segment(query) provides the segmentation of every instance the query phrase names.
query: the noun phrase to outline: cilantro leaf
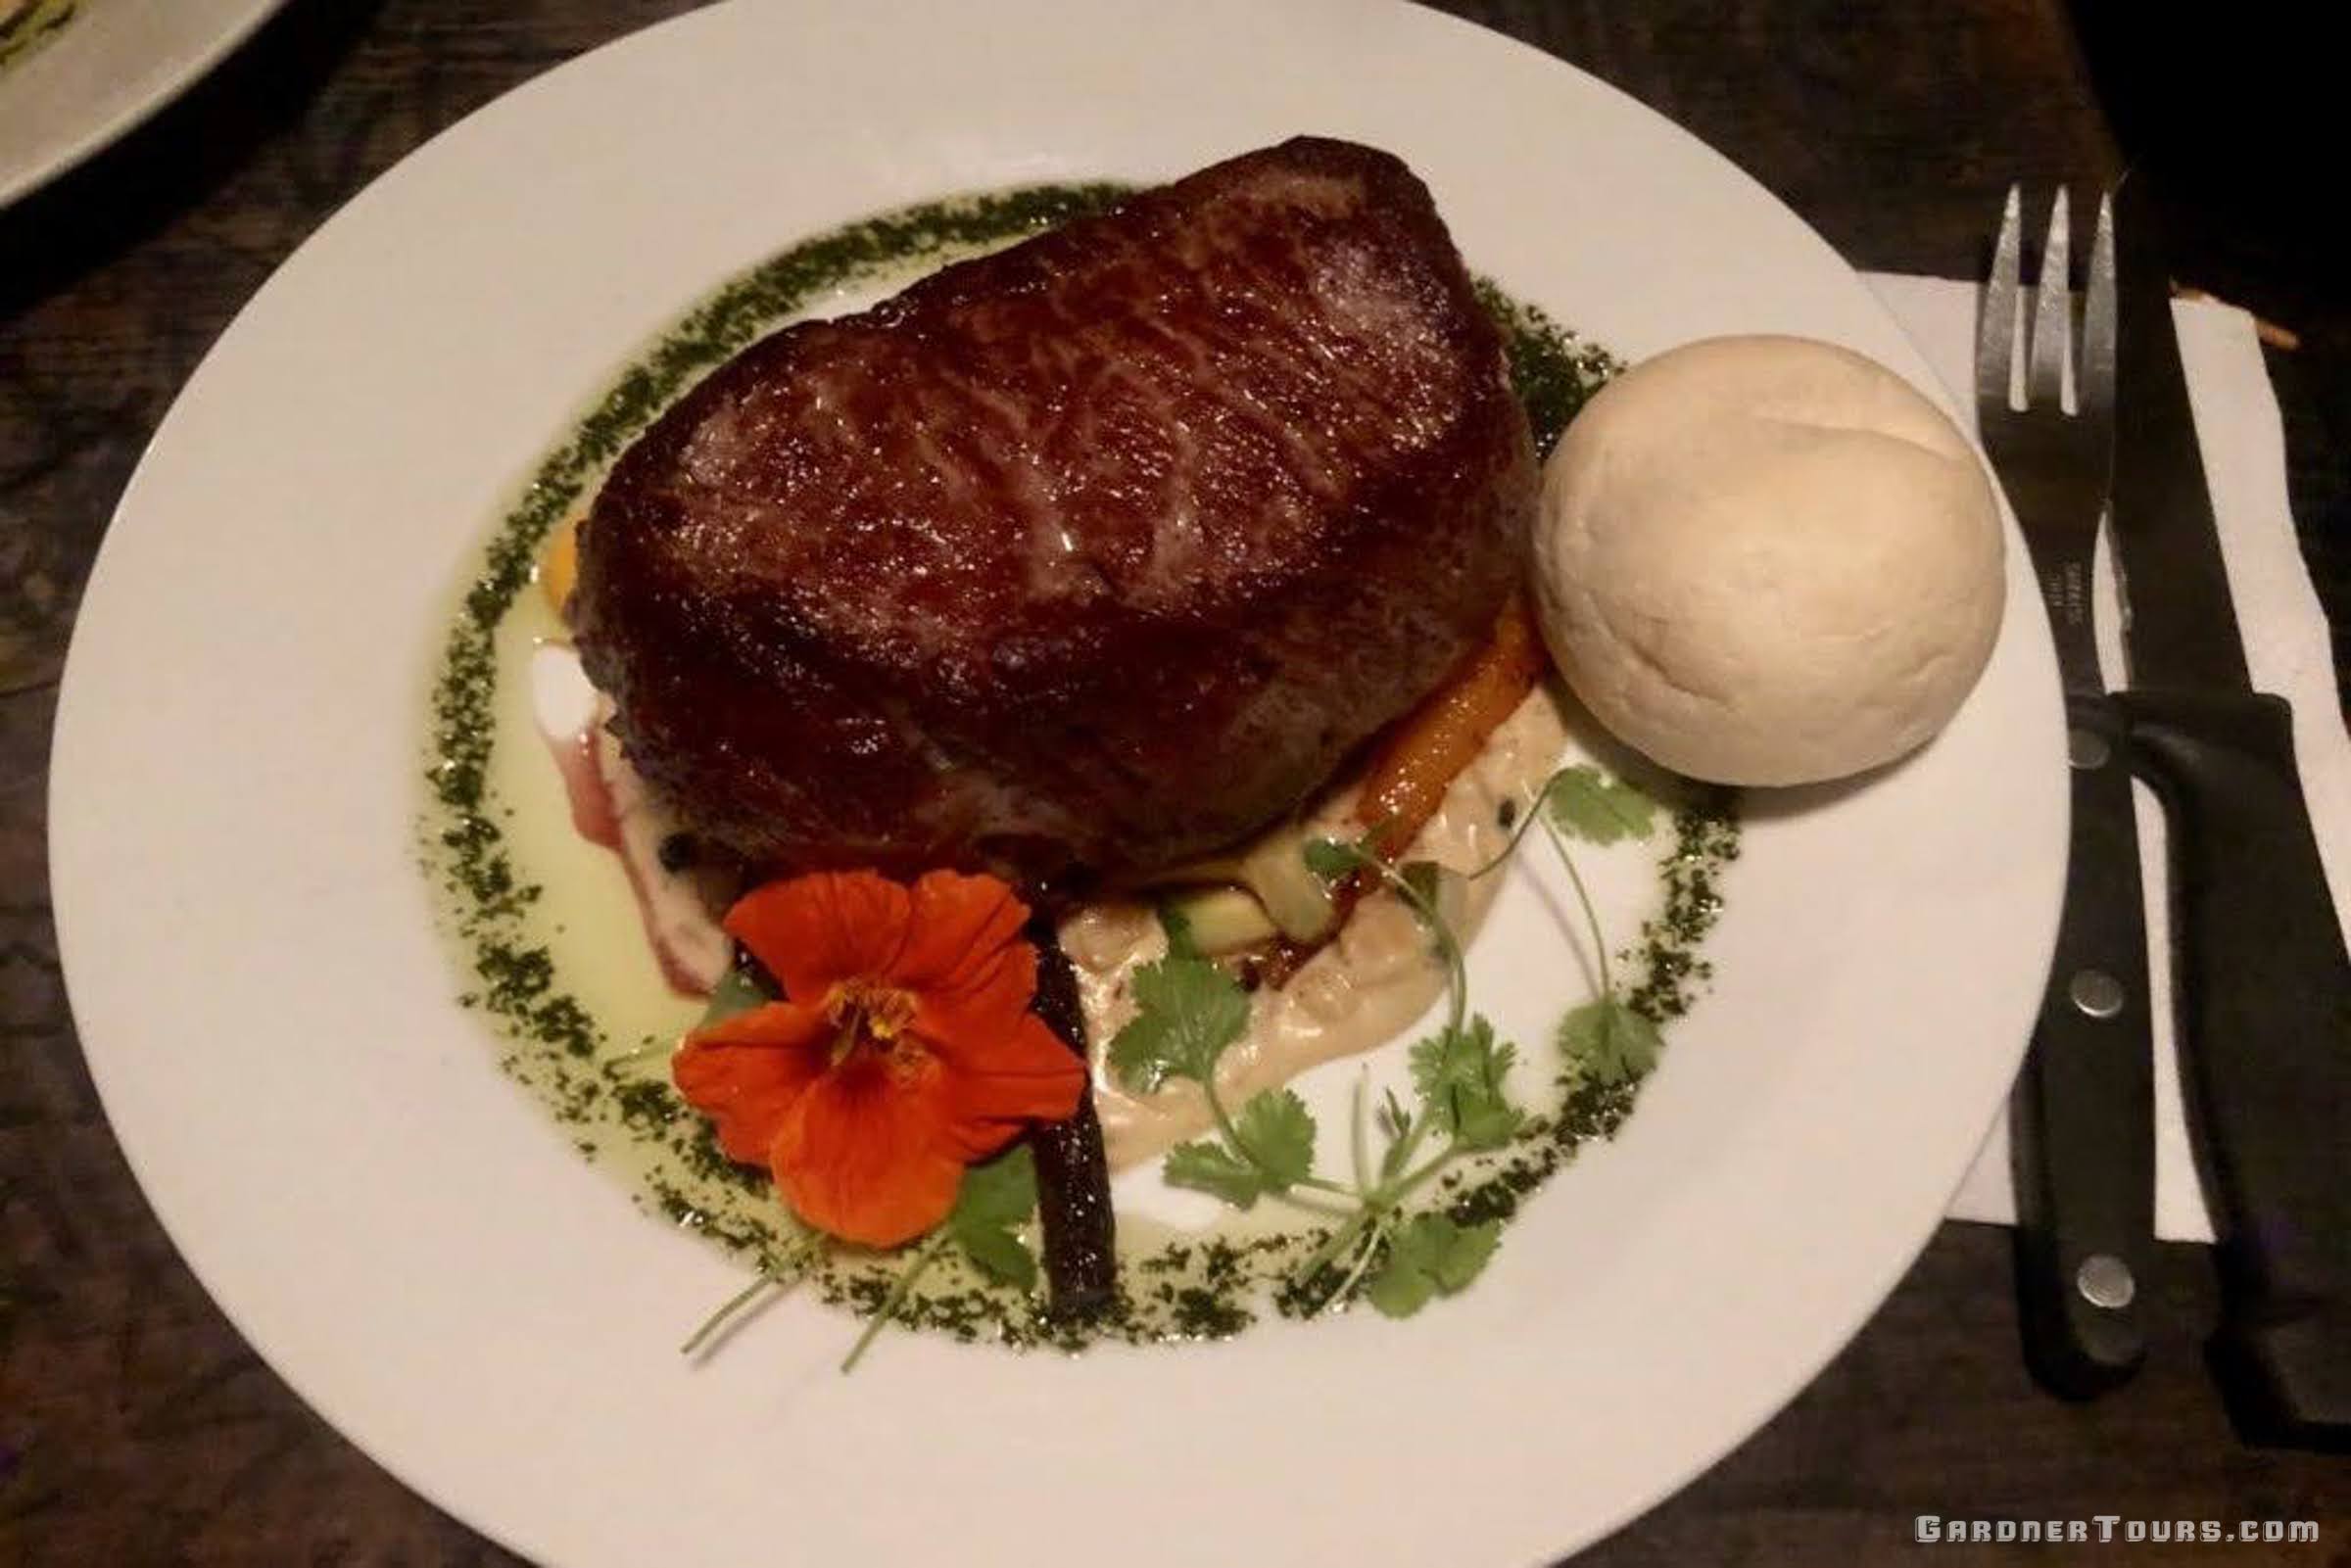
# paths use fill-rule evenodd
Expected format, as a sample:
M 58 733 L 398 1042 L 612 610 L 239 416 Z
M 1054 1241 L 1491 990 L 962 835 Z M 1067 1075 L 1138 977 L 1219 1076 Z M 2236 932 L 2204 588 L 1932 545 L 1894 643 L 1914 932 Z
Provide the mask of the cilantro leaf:
M 1285 1089 L 1258 1094 L 1243 1107 L 1233 1126 L 1240 1148 L 1214 1141 L 1187 1142 L 1171 1150 L 1163 1169 L 1164 1179 L 1171 1185 L 1206 1191 L 1240 1209 L 1250 1209 L 1262 1195 L 1282 1193 L 1312 1174 L 1316 1129 L 1312 1116 L 1296 1093 Z
M 1612 995 L 1603 995 L 1571 1011 L 1560 1022 L 1557 1036 L 1559 1051 L 1603 1082 L 1619 1083 L 1643 1074 L 1654 1066 L 1662 1044 L 1656 1025 Z
M 1460 1030 L 1441 1031 L 1414 1045 L 1410 1056 L 1414 1080 L 1435 1126 L 1467 1150 L 1497 1149 L 1510 1141 L 1524 1120 L 1524 1113 L 1508 1102 L 1507 1076 L 1516 1055 L 1513 1045 L 1496 1042 L 1490 1023 L 1480 1015 Z
M 966 1169 L 955 1205 L 944 1224 L 947 1234 L 984 1274 L 1026 1291 L 1033 1287 L 1038 1273 L 1035 1257 L 1013 1229 L 1027 1221 L 1036 1209 L 1036 1189 L 1032 1157 L 1027 1145 L 1020 1145 L 1001 1157 Z
M 1392 1245 L 1384 1264 L 1368 1279 L 1364 1291 L 1365 1297 L 1382 1315 L 1393 1318 L 1414 1316 L 1436 1293 L 1435 1283 L 1428 1273 Z
M 1632 784 L 1610 778 L 1590 765 L 1576 765 L 1559 771 L 1546 789 L 1546 802 L 1552 821 L 1565 833 L 1604 846 L 1625 839 L 1647 840 L 1654 832 L 1656 802 Z
M 1035 1287 L 1039 1271 L 1036 1259 L 1028 1246 L 1009 1231 L 1001 1229 L 959 1229 L 955 1233 L 956 1242 L 980 1270 L 988 1276 L 1025 1292 Z
M 1251 1209 L 1267 1187 L 1258 1168 L 1216 1142 L 1192 1142 L 1176 1145 L 1168 1153 L 1163 1173 L 1168 1184 L 1207 1192 L 1241 1210 Z
M 1302 853 L 1308 868 L 1326 881 L 1334 881 L 1348 875 L 1360 867 L 1363 853 L 1357 846 L 1338 839 L 1319 837 L 1305 841 Z
M 1139 1011 L 1113 1038 L 1107 1050 L 1108 1063 L 1121 1084 L 1131 1092 L 1150 1093 L 1172 1076 L 1206 1083 L 1220 1055 L 1245 1030 L 1251 1007 L 1247 992 L 1218 966 L 1203 959 L 1172 954 L 1135 970 L 1131 986 Z
M 1439 885 L 1442 870 L 1436 863 L 1424 860 L 1414 860 L 1399 867 L 1399 878 L 1430 910 L 1438 908 Z
M 1366 1287 L 1366 1297 L 1377 1310 L 1390 1317 L 1411 1316 L 1435 1296 L 1451 1296 L 1465 1288 L 1482 1272 L 1499 1243 L 1500 1221 L 1489 1220 L 1465 1227 L 1441 1212 L 1419 1213 L 1390 1236 L 1386 1259 Z
M 1450 1296 L 1465 1288 L 1482 1272 L 1499 1244 L 1500 1222 L 1492 1219 L 1464 1227 L 1440 1212 L 1417 1215 L 1405 1230 L 1412 1249 L 1441 1294 Z
M 1509 1144 L 1525 1121 L 1524 1112 L 1504 1102 L 1461 1109 L 1455 1135 L 1456 1142 L 1464 1149 L 1479 1151 L 1499 1149 Z
M 1024 1222 L 1035 1212 L 1037 1193 L 1032 1156 L 1027 1145 L 1021 1143 L 999 1158 L 967 1167 L 948 1223 L 952 1226 L 1001 1229 Z
M 1235 1120 L 1240 1141 L 1262 1174 L 1267 1192 L 1280 1193 L 1312 1174 L 1317 1127 L 1310 1112 L 1295 1091 L 1283 1089 L 1259 1093 L 1243 1106 Z
M 1158 920 L 1167 938 L 1169 956 L 1180 959 L 1198 959 L 1203 956 L 1197 944 L 1190 918 L 1178 904 L 1172 900 L 1163 900 L 1157 905 L 1156 912 Z

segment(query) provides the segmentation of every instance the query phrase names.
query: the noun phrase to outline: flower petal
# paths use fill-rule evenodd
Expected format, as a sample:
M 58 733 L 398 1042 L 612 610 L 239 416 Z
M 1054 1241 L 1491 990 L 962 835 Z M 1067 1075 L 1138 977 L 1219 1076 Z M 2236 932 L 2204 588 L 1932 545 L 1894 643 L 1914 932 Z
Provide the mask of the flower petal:
M 964 1158 L 950 1131 L 949 1075 L 941 1064 L 925 1059 L 910 1071 L 862 1054 L 819 1078 L 787 1116 L 768 1154 L 778 1187 L 795 1212 L 809 1225 L 849 1241 L 880 1248 L 894 1247 L 936 1227 L 950 1212 L 963 1175 Z
M 782 984 L 788 997 L 815 1007 L 835 984 L 850 978 L 883 974 L 907 945 L 913 906 L 906 887 L 869 871 L 819 873 L 765 884 L 739 899 L 726 915 L 724 929 L 746 946 Z
M 966 1159 L 977 1159 L 1001 1147 L 1025 1121 L 1061 1121 L 1074 1114 L 1088 1085 L 1086 1065 L 1040 1020 L 1025 1013 L 1013 1029 L 978 1052 L 961 1043 L 936 1048 L 950 1071 L 952 1129 Z
M 672 1078 L 684 1099 L 715 1122 L 719 1145 L 730 1158 L 751 1164 L 763 1162 L 789 1112 L 825 1066 L 828 1025 L 816 1009 L 776 1002 L 739 1014 L 689 1035 L 672 1060 Z
M 933 871 L 911 888 L 912 937 L 888 977 L 917 993 L 934 1034 L 999 1033 L 1010 1028 L 1029 1006 L 1035 988 L 1036 952 L 1019 936 L 1031 911 L 1004 883 L 992 878 Z

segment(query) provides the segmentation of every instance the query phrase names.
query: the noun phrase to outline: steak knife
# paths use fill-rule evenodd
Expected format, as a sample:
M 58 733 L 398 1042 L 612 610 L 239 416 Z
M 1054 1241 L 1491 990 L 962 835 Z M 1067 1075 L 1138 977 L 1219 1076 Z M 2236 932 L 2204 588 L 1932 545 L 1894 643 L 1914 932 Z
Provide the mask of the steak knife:
M 2161 259 L 2156 198 L 2142 172 L 2126 181 L 2118 231 L 2120 309 L 2116 439 L 2111 524 L 2126 606 L 2130 689 L 2121 695 L 2134 767 L 2164 799 L 2171 847 L 2178 1034 L 2191 1139 L 2215 1212 L 2224 1317 L 2208 1349 L 2211 1367 L 2237 1428 L 2252 1441 L 2329 1449 L 2351 1446 L 2351 970 L 2298 778 L 2287 703 L 2252 689 L 2202 468 Z

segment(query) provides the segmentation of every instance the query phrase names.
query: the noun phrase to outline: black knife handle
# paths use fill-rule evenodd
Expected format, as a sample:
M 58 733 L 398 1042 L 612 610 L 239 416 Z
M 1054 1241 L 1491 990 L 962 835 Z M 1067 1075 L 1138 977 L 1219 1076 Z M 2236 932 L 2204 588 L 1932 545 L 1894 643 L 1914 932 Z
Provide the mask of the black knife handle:
M 2174 866 L 2176 976 L 2185 1097 L 2199 1161 L 2216 1206 L 2224 1319 L 2209 1349 L 2215 1373 L 2240 1430 L 2251 1440 L 2324 1449 L 2351 1446 L 2351 969 L 2298 782 L 2287 704 L 2270 695 L 2143 691 L 2123 696 L 2138 761 L 2166 800 Z
M 2154 1172 L 2152 1046 L 2140 864 L 2124 721 L 2103 695 L 2068 698 L 2072 755 L 2072 840 L 2059 935 L 2034 1039 L 2011 1105 L 2011 1158 L 2017 1200 L 2016 1260 L 2020 1325 L 2028 1366 L 2044 1386 L 2065 1398 L 2086 1399 L 2127 1380 L 2145 1356 L 2138 1294 L 2151 1245 Z

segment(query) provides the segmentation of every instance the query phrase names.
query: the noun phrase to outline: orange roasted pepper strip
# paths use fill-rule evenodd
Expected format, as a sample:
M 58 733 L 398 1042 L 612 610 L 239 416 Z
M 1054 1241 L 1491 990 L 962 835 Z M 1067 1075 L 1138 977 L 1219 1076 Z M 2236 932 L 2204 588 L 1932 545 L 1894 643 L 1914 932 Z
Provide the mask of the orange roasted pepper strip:
M 1355 815 L 1372 829 L 1370 848 L 1391 862 L 1409 845 L 1440 804 L 1453 780 L 1473 761 L 1489 736 L 1516 708 L 1540 677 L 1546 659 L 1522 596 L 1514 595 L 1499 617 L 1493 639 L 1469 655 L 1453 676 L 1390 730 L 1369 761 Z M 1259 984 L 1282 986 L 1330 937 L 1311 942 L 1272 940 L 1255 966 Z M 1367 877 L 1358 873 L 1332 888 L 1338 914 L 1330 928 L 1335 933 L 1367 891 Z
M 1358 819 L 1376 830 L 1375 849 L 1385 859 L 1401 854 L 1438 807 L 1452 782 L 1476 756 L 1492 733 L 1518 707 L 1541 674 L 1546 659 L 1522 595 L 1514 595 L 1498 620 L 1493 638 L 1447 682 L 1391 730 L 1370 760 L 1357 810 Z

